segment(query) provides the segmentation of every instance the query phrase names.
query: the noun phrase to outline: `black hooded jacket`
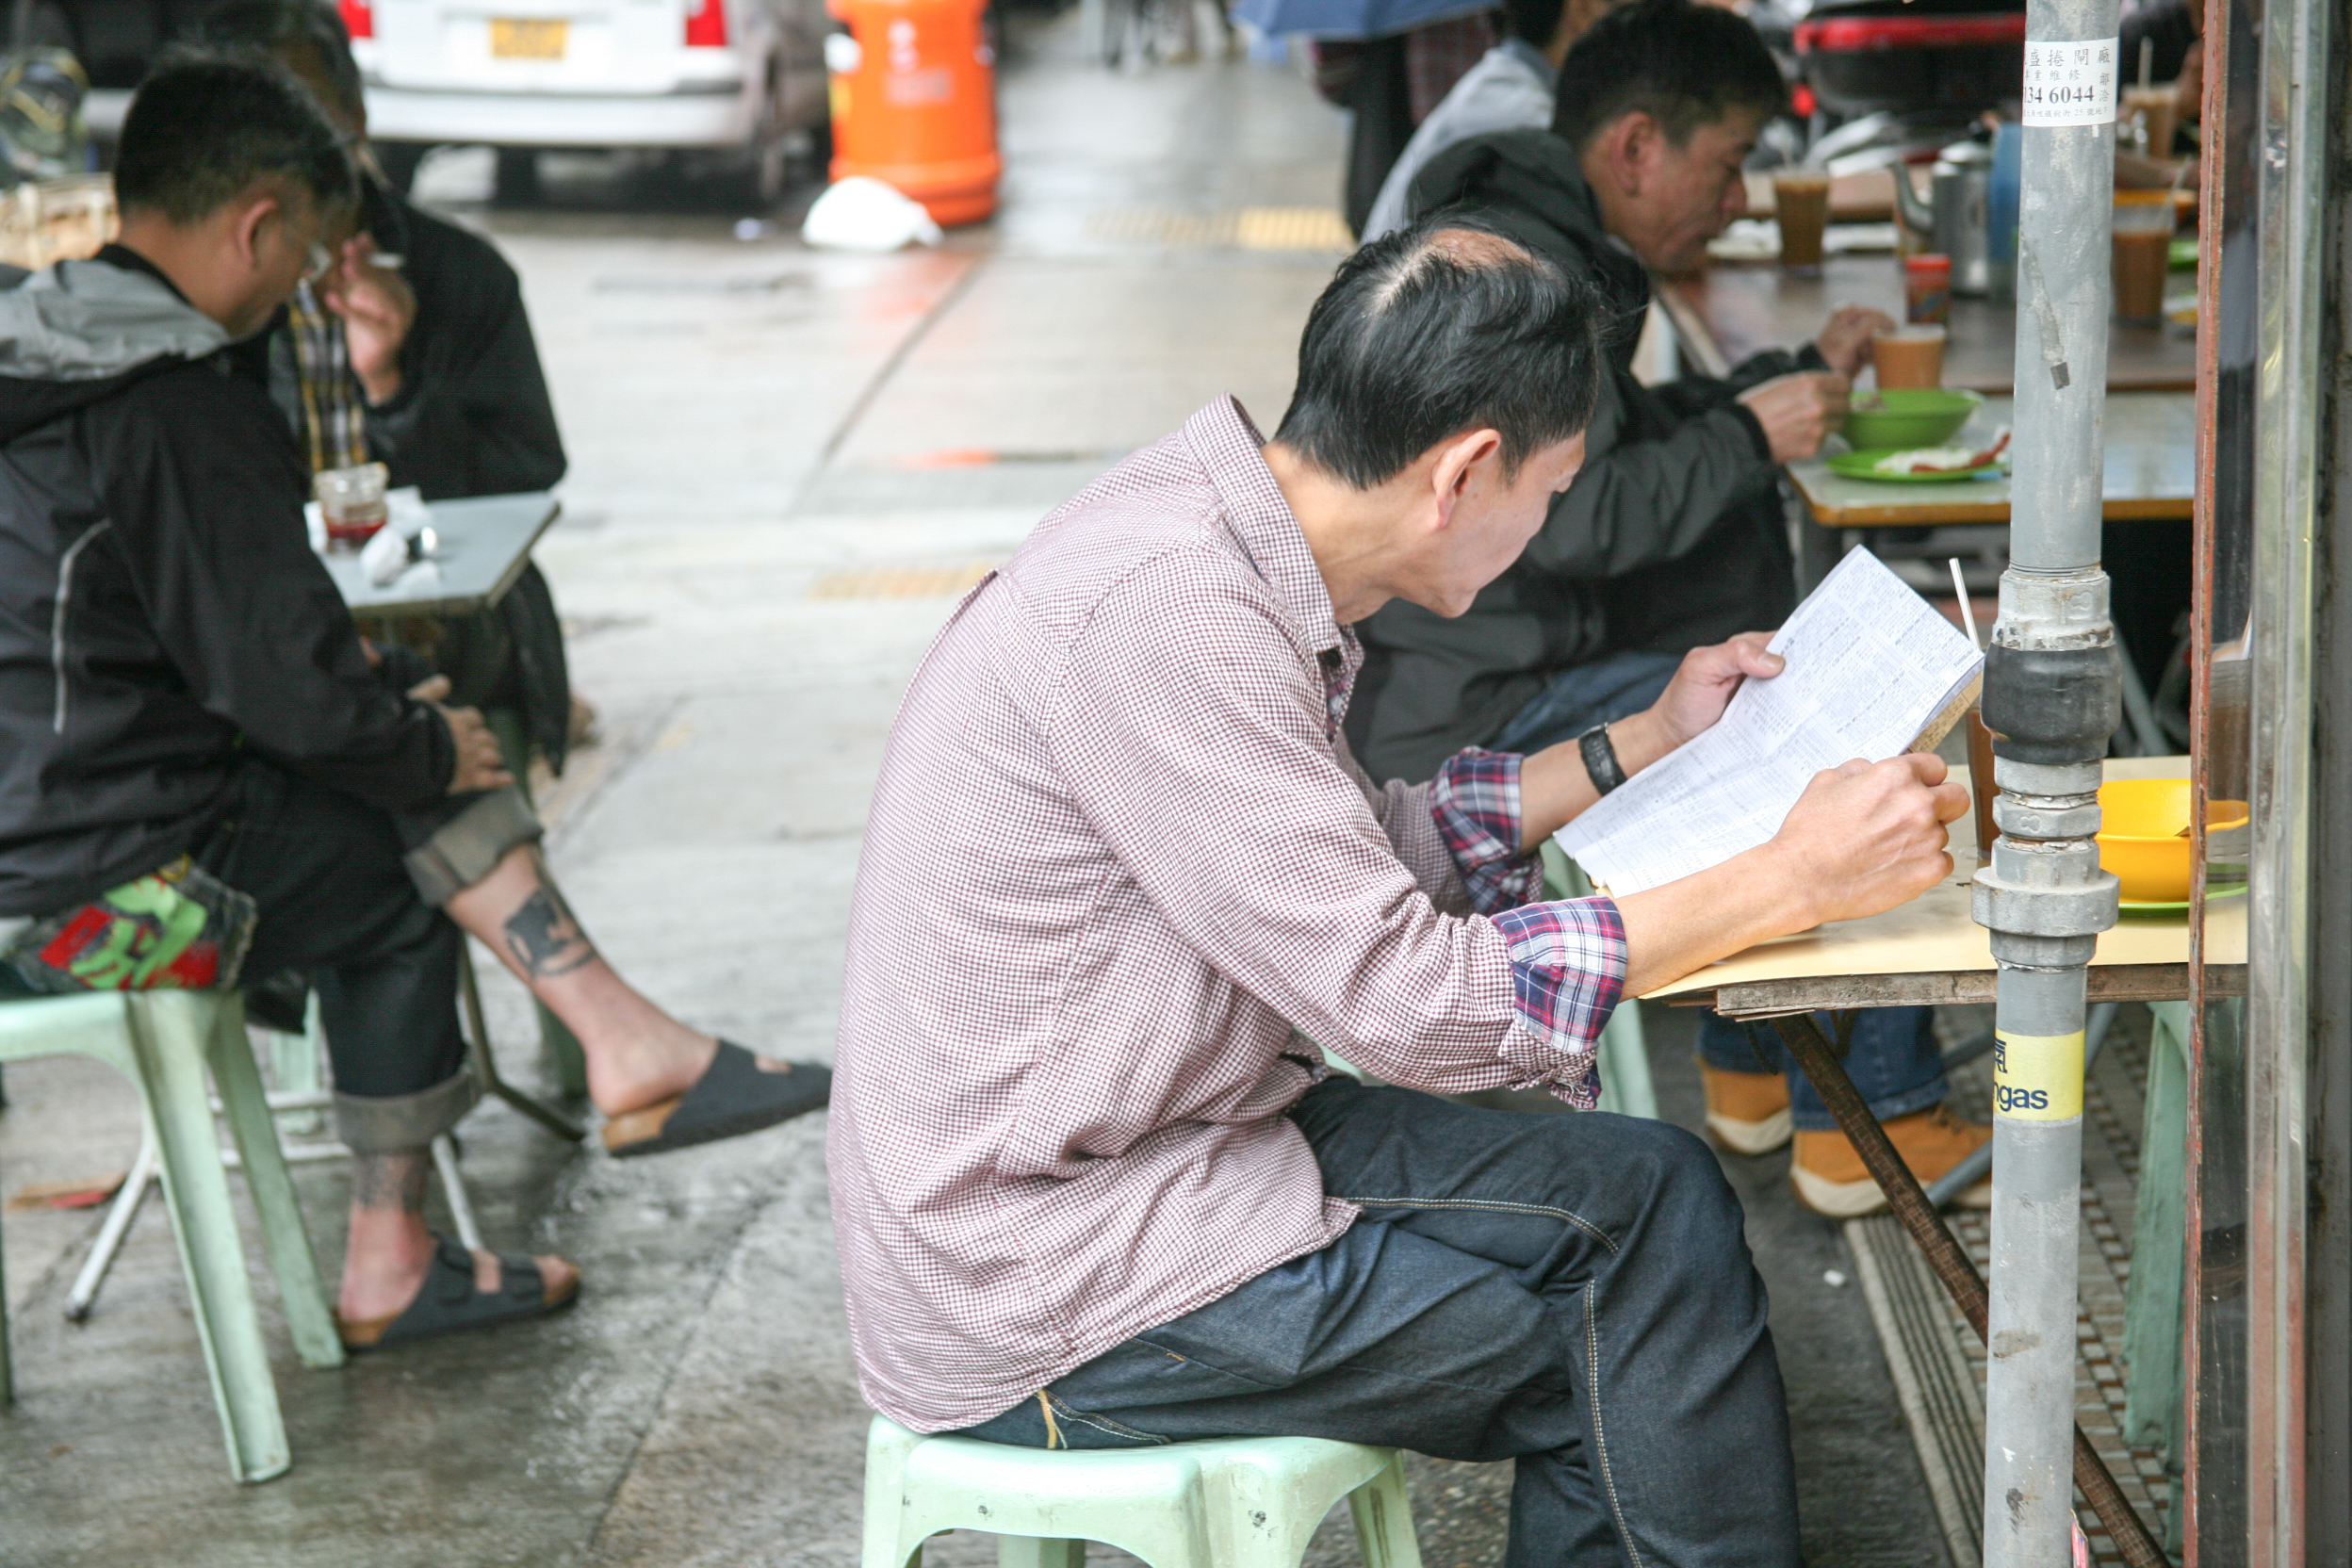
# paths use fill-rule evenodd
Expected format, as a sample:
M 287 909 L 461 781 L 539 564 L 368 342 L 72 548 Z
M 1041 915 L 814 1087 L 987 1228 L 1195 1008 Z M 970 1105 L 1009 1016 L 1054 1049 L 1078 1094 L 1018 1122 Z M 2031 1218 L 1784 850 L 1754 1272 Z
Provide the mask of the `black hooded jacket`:
M 0 916 L 48 915 L 165 864 L 191 847 L 220 812 L 241 755 L 256 754 L 387 810 L 422 807 L 443 794 L 455 760 L 448 729 L 433 710 L 391 690 L 366 659 L 351 614 L 305 537 L 306 469 L 267 389 L 234 371 L 224 335 L 135 253 L 115 246 L 90 261 L 0 277 Z
M 1571 146 L 1549 131 L 1528 129 L 1471 138 L 1431 159 L 1411 188 L 1413 215 L 1459 204 L 1599 289 L 1613 315 L 1600 399 L 1586 435 L 1586 462 L 1520 560 L 1454 620 L 1396 600 L 1358 627 L 1368 653 L 1346 725 L 1356 753 L 1375 777 L 1426 778 L 1454 751 L 1490 741 L 1555 671 L 1619 652 L 1680 653 L 1743 630 L 1775 628 L 1794 605 L 1793 566 L 1768 439 L 1736 394 L 1775 375 L 1823 367 L 1817 351 L 1758 353 L 1723 381 L 1696 376 L 1645 388 L 1631 368 L 1651 284 L 1642 263 L 1609 237 Z

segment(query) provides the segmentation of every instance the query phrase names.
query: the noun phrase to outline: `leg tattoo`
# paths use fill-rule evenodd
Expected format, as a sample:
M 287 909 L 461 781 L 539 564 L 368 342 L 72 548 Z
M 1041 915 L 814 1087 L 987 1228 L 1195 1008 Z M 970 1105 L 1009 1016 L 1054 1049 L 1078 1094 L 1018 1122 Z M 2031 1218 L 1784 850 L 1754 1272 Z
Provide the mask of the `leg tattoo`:
M 543 874 L 539 884 L 503 924 L 509 948 L 520 968 L 532 979 L 551 978 L 578 970 L 595 959 L 596 953 L 559 891 Z
M 352 1169 L 352 1200 L 355 1206 L 369 1209 L 394 1209 L 416 1215 L 423 1211 L 429 1156 L 427 1150 L 355 1153 Z

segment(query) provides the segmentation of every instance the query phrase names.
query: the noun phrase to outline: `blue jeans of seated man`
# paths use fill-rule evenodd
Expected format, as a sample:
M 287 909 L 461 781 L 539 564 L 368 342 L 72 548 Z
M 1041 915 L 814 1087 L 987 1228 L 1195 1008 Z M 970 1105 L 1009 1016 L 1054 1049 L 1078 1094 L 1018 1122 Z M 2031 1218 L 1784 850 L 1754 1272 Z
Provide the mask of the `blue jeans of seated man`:
M 1856 1012 L 1843 1066 L 1873 1114 L 1882 1121 L 1935 1106 L 1945 1099 L 1948 1085 L 1932 1025 L 1933 1009 L 1921 1006 L 1870 1009 Z M 1780 1071 L 1788 1074 L 1793 1126 L 1809 1131 L 1830 1130 L 1837 1125 L 1824 1102 L 1796 1065 L 1770 1022 L 1744 1024 L 1709 1012 L 1702 1019 L 1698 1052 L 1707 1065 L 1724 1070 L 1752 1073 Z M 1836 1039 L 1836 1024 L 1830 1013 L 1814 1015 L 1825 1036 Z
M 1494 749 L 1530 753 L 1579 734 L 1593 726 L 1644 710 L 1656 701 L 1681 661 L 1675 656 L 1625 653 L 1555 672 L 1544 690 L 1527 703 L 1494 739 Z M 1928 1108 L 1943 1101 L 1947 1087 L 1928 1007 L 1873 1009 L 1857 1014 L 1845 1068 L 1880 1120 Z M 1710 1066 L 1731 1071 L 1788 1073 L 1794 1126 L 1812 1131 L 1834 1129 L 1835 1120 L 1769 1024 L 1743 1025 L 1709 1013 L 1702 1021 L 1699 1053 Z M 1822 1029 L 1834 1036 L 1834 1027 L 1823 1014 Z
M 1474 1108 L 1405 1089 L 1333 1078 L 1312 1088 L 1291 1113 L 1315 1153 L 1328 1193 L 1362 1205 L 1363 1217 L 1331 1246 L 1269 1270 L 1205 1306 L 1130 1339 L 963 1436 L 1024 1446 L 1123 1447 L 1218 1436 L 1301 1435 L 1403 1447 L 1458 1461 L 1516 1460 L 1507 1567 L 1794 1568 L 1801 1560 L 1783 1389 L 1739 1202 L 1702 1141 L 1667 1123 L 1595 1113 L 1561 1117 Z
M 1544 688 L 1513 715 L 1491 743 L 1494 750 L 1530 753 L 1575 737 L 1594 726 L 1645 710 L 1655 703 L 1680 664 L 1680 656 L 1623 653 L 1552 672 Z

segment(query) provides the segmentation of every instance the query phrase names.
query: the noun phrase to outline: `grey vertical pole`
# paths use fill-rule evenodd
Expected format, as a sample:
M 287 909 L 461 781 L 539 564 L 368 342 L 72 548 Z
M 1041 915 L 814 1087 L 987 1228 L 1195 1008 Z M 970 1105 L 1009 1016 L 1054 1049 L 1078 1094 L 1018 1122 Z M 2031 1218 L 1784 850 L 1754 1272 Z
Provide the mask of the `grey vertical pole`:
M 2098 935 L 2117 918 L 2116 879 L 2100 870 L 2095 840 L 2101 760 L 2120 717 L 2120 676 L 2100 556 L 2104 407 L 2111 298 L 2111 227 L 2118 0 L 2029 0 L 2017 271 L 2015 444 L 2010 558 L 1987 663 L 1982 714 L 1994 735 L 1997 841 L 1972 891 L 1975 919 L 1989 929 L 1998 972 L 1984 1555 L 1984 1568 L 2061 1568 L 2069 1552 L 2086 970 Z

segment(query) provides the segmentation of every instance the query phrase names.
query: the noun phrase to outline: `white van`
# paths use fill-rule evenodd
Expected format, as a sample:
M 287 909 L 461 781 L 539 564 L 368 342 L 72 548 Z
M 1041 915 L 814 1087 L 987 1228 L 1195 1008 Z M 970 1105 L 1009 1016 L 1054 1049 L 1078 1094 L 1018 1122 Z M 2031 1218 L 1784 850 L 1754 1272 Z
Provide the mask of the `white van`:
M 530 177 L 531 155 L 542 148 L 662 149 L 720 154 L 745 172 L 754 196 L 770 201 L 780 192 L 792 156 L 810 151 L 828 116 L 823 48 L 828 25 L 821 0 L 337 0 L 366 80 L 370 139 L 390 172 L 403 184 L 427 149 L 439 144 L 487 144 L 501 150 L 500 186 Z

